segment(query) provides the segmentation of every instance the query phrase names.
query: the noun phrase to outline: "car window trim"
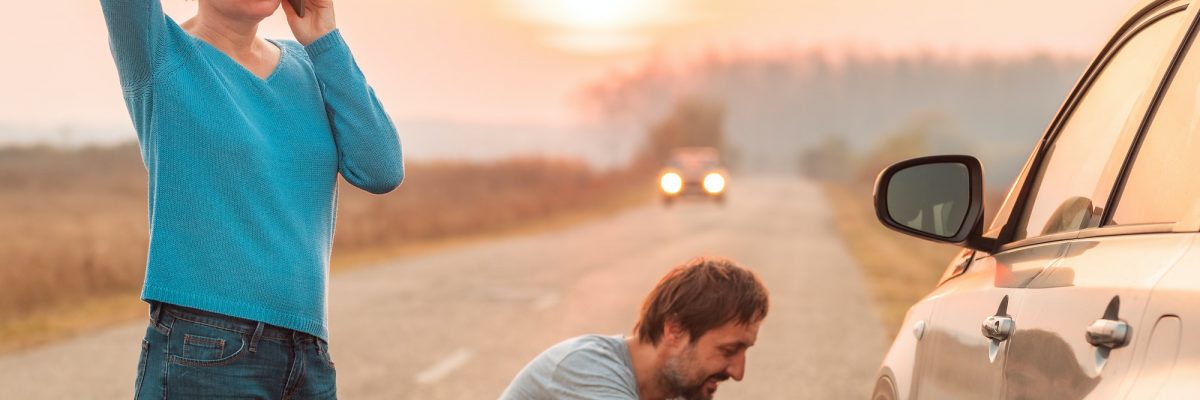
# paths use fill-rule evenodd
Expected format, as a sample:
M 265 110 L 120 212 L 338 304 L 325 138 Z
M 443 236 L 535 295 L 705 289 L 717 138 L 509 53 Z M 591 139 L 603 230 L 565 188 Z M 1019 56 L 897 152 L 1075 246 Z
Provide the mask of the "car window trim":
M 1090 90 L 1096 79 L 1120 49 L 1141 31 L 1164 18 L 1186 10 L 1191 2 L 1175 0 L 1159 0 L 1145 6 L 1126 21 L 1118 31 L 1109 41 L 1081 77 L 1063 104 L 1039 142 L 1032 164 L 1018 179 L 1021 189 L 998 237 L 1002 244 L 1000 250 L 1005 250 L 1029 245 L 1073 238 L 1078 231 L 1029 238 L 1013 241 L 1016 232 L 1018 219 L 1024 214 L 1028 205 L 1028 197 L 1037 179 L 1030 179 L 1035 174 L 1040 173 L 1049 149 L 1051 148 L 1065 124 L 1077 107 L 1086 93 Z M 1160 78 L 1153 99 L 1158 97 L 1168 76 L 1164 73 Z M 1187 36 L 1176 45 L 1176 56 L 1187 40 Z M 1176 67 L 1177 60 L 1173 55 L 1168 70 Z M 1144 124 L 1150 110 L 1148 107 L 1141 122 Z M 1110 204 L 1105 203 L 1105 214 L 1109 213 L 1111 209 Z M 1124 172 L 1128 165 L 1122 165 L 1119 175 Z M 1194 14 L 1190 29 L 1194 27 L 1196 19 Z M 1110 199 L 1115 187 L 1110 192 Z
M 1082 230 L 1075 231 L 1071 231 L 1039 236 L 1020 240 L 1001 245 L 997 253 L 1008 251 L 1014 249 L 1052 242 L 1071 240 L 1077 238 Z
M 1089 238 L 1107 236 L 1132 235 L 1139 234 L 1166 233 L 1178 233 L 1174 231 L 1175 223 L 1150 223 L 1148 224 L 1118 225 L 1112 226 L 1106 226 L 1088 229 L 1080 232 L 1079 238 Z
M 1100 222 L 1101 227 L 1111 226 L 1113 217 L 1130 175 L 1134 161 L 1141 148 L 1147 134 L 1176 76 L 1182 67 L 1182 63 L 1195 43 L 1197 32 L 1200 27 L 1200 18 L 1193 18 L 1183 41 L 1173 56 L 1165 76 L 1157 88 L 1146 115 L 1140 124 L 1124 162 L 1123 167 L 1118 174 L 1117 179 L 1107 201 L 1107 206 Z M 1188 221 L 1188 215 L 1179 221 L 1166 223 L 1173 226 L 1180 224 L 1192 225 L 1195 221 Z
M 1189 4 L 1185 2 L 1173 7 L 1166 7 L 1170 3 L 1178 3 L 1182 0 L 1161 0 L 1153 4 L 1149 5 L 1130 20 L 1105 48 L 1086 72 L 1071 95 L 1068 106 L 1057 115 L 1047 133 L 1041 150 L 1049 149 L 1057 139 L 1066 122 L 1074 113 L 1079 103 L 1086 93 L 1090 90 L 1099 74 L 1104 71 L 1115 55 L 1134 37 L 1150 26 L 1167 17 L 1186 10 Z M 1177 51 L 1183 46 L 1177 44 Z M 1166 79 L 1165 75 L 1159 79 Z
M 1080 239 L 1102 237 L 1162 233 L 1189 233 L 1193 231 L 1183 231 L 1179 230 L 1176 223 L 1153 223 L 1149 224 L 1117 225 L 1104 226 L 1035 237 L 1022 240 L 1002 245 L 997 253 L 1039 244 Z

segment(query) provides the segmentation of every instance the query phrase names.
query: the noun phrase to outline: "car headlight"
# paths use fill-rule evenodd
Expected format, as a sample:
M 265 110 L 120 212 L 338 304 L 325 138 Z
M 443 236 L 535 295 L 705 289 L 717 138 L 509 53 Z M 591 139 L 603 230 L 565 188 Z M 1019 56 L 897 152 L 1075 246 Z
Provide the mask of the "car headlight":
M 660 185 L 663 191 L 668 194 L 677 194 L 682 190 L 683 184 L 683 179 L 678 173 L 672 172 L 668 172 L 663 174 L 660 180 Z
M 711 194 L 717 194 L 723 192 L 726 186 L 726 180 L 720 173 L 713 172 L 706 175 L 703 182 L 703 186 L 706 191 Z

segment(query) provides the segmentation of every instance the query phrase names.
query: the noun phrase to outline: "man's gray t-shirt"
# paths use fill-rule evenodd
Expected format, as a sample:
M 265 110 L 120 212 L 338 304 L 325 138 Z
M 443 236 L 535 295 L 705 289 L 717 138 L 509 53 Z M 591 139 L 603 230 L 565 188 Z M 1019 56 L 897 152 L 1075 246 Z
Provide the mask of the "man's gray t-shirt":
M 618 336 L 585 335 L 567 340 L 549 348 L 525 366 L 499 398 L 503 400 L 539 400 L 570 399 L 635 400 L 639 398 L 632 362 L 624 337 Z

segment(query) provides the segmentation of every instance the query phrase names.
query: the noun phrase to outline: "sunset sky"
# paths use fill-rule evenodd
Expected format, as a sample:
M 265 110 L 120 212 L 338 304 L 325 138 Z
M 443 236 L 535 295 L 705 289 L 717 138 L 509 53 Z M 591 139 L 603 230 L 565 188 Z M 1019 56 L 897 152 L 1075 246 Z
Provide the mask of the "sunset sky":
M 1092 55 L 1135 3 L 1131 1 L 1093 0 L 1040 1 L 922 0 L 815 1 L 811 0 L 341 0 L 336 3 L 339 24 L 370 81 L 394 119 L 439 119 L 485 123 L 574 124 L 580 115 L 568 99 L 584 83 L 652 56 L 681 59 L 708 49 L 743 49 L 768 52 L 772 49 L 824 47 L 836 52 L 901 54 L 918 51 L 1009 56 L 1040 52 Z M 21 1 L 6 5 L 10 16 L 0 27 L 0 53 L 5 55 L 0 68 L 4 94 L 0 101 L 0 143 L 14 140 L 15 131 L 69 126 L 82 131 L 119 131 L 129 127 L 97 0 L 78 1 Z M 195 2 L 164 0 L 166 12 L 181 23 L 194 13 Z M 261 34 L 267 37 L 291 37 L 281 12 L 266 21 Z

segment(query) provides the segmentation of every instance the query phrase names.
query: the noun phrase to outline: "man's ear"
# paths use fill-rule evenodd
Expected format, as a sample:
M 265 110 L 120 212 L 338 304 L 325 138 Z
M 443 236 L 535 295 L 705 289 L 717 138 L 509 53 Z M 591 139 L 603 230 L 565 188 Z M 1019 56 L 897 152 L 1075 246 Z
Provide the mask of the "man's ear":
M 674 346 L 680 344 L 686 344 L 690 336 L 688 331 L 676 320 L 672 318 L 668 318 L 663 325 L 663 341 Z

